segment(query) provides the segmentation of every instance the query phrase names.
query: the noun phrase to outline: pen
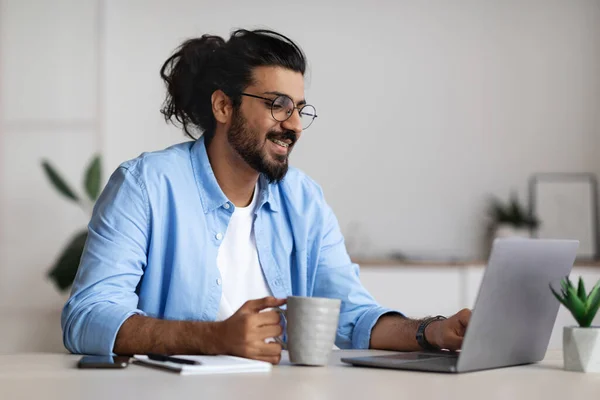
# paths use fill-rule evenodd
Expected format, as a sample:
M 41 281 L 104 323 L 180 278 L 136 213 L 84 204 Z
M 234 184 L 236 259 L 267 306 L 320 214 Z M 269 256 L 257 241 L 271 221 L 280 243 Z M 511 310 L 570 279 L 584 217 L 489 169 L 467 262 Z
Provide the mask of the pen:
M 201 362 L 193 360 L 191 360 L 175 357 L 159 354 L 151 353 L 147 354 L 147 355 L 150 360 L 161 361 L 178 363 L 180 364 L 199 365 L 202 363 Z

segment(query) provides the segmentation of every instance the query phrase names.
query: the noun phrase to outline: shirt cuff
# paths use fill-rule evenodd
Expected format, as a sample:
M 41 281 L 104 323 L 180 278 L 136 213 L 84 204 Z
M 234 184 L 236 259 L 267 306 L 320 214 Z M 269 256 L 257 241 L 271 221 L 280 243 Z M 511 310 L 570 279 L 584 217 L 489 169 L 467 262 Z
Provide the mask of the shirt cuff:
M 87 337 L 94 338 L 86 349 L 90 354 L 109 355 L 116 355 L 113 351 L 118 331 L 127 318 L 133 315 L 146 315 L 142 310 L 133 310 L 127 307 L 118 306 L 112 305 L 110 310 L 105 310 L 102 312 L 95 312 L 90 314 L 91 318 L 87 325 L 86 330 L 88 334 Z
M 404 317 L 404 315 L 398 311 L 391 309 L 380 307 L 374 307 L 363 314 L 357 322 L 352 335 L 352 349 L 369 349 L 371 334 L 373 328 L 381 316 L 387 314 L 397 314 Z

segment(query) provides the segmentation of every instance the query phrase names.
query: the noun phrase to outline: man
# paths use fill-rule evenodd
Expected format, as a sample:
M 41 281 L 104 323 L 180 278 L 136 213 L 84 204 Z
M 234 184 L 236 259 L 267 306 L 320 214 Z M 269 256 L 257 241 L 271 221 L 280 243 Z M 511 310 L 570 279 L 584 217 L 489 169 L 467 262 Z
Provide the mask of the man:
M 336 345 L 342 348 L 417 350 L 423 347 L 459 349 L 471 314 L 466 309 L 447 319 L 410 320 L 400 313 L 379 306 L 359 282 L 358 268 L 349 258 L 339 226 L 318 185 L 299 170 L 288 167 L 288 156 L 303 132 L 317 117 L 315 108 L 304 101 L 305 54 L 291 40 L 272 31 L 234 31 L 229 40 L 207 35 L 185 42 L 160 70 L 168 91 L 163 112 L 167 120 L 178 121 L 193 140 L 125 162 L 114 172 L 96 205 L 89 226 L 89 234 L 71 296 L 63 310 L 62 321 L 65 345 L 71 352 L 95 354 L 127 354 L 155 352 L 173 354 L 228 354 L 279 363 L 282 345 L 267 339 L 282 335 L 279 315 L 270 308 L 284 305 L 287 295 L 341 298 L 342 302 Z

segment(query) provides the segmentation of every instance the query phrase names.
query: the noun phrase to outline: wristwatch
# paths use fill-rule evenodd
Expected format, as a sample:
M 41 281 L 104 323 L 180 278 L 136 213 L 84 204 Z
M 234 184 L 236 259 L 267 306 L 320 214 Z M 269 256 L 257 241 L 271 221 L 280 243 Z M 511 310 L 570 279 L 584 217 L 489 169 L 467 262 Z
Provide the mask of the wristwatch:
M 419 324 L 416 335 L 416 339 L 418 343 L 423 349 L 428 350 L 437 350 L 437 348 L 428 342 L 425 336 L 425 331 L 428 325 L 433 322 L 447 319 L 443 316 L 439 315 L 438 316 L 430 318 L 425 319 Z

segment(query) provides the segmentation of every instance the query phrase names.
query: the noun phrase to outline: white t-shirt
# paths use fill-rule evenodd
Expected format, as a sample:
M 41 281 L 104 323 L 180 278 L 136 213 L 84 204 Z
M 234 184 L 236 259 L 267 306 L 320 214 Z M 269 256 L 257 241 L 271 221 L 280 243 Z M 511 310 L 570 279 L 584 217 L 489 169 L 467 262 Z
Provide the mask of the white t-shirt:
M 223 320 L 228 318 L 234 313 L 248 300 L 271 296 L 271 292 L 268 286 L 260 265 L 255 241 L 254 228 L 255 211 L 259 190 L 259 186 L 257 182 L 251 203 L 246 207 L 236 207 L 232 215 L 223 240 L 218 250 L 217 263 L 221 275 L 222 293 L 217 320 Z

